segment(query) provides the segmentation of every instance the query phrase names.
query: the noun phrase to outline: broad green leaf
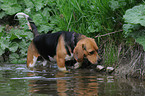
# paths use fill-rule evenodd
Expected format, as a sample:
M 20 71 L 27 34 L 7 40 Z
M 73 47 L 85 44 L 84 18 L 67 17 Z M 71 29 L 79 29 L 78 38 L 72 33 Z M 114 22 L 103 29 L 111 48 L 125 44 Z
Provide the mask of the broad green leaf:
M 137 42 L 143 46 L 143 47 L 145 51 L 145 30 L 141 29 L 144 28 L 141 26 L 144 26 L 145 28 L 145 5 L 139 5 L 132 8 L 133 9 L 128 9 L 123 17 L 125 20 L 125 22 L 128 24 L 124 24 L 123 27 L 126 37 L 127 36 L 129 35 L 133 37 L 136 41 Z
M 141 26 L 138 24 L 135 25 L 131 24 L 124 24 L 123 27 L 124 33 L 127 35 L 132 32 L 136 31 L 137 29 L 138 31 Z
M 123 17 L 125 20 L 125 22 L 133 24 L 142 24 L 140 25 L 145 26 L 145 5 L 138 5 L 140 6 L 136 6 L 131 9 L 128 9 Z
M 23 64 L 27 62 L 26 61 L 25 59 L 21 59 L 20 60 L 19 59 L 17 63 L 19 64 Z
M 22 48 L 27 49 L 28 45 L 24 39 L 18 44 L 19 46 L 19 48 L 24 49 Z
M 17 51 L 19 45 L 17 44 L 19 43 L 13 42 L 11 44 L 10 42 L 9 49 L 9 50 L 13 52 Z
M 0 26 L 0 34 L 2 32 L 5 27 L 4 26 Z
M 31 40 L 32 41 L 34 37 L 33 34 L 34 33 L 29 32 L 25 32 L 25 37 L 27 40 Z
M 33 16 L 33 20 L 37 26 L 38 25 L 42 24 L 46 21 L 43 22 L 43 18 L 41 14 L 37 13 L 34 15 Z
M 0 45 L 0 55 L 1 55 L 5 52 L 1 47 Z
M 109 1 L 110 4 L 109 5 L 113 11 L 116 9 L 117 9 L 126 5 L 126 1 L 124 0 L 113 0 Z
M 136 38 L 136 42 L 137 42 L 142 45 L 144 50 L 145 50 L 145 36 L 141 36 L 141 37 Z
M 19 55 L 17 53 L 13 53 L 11 54 L 10 54 L 9 58 L 12 59 L 19 58 Z
M 5 37 L 6 38 L 1 38 L 0 41 L 1 46 L 2 50 L 6 50 L 4 49 L 9 48 L 10 40 L 9 39 Z
M 119 8 L 119 1 L 111 0 L 110 2 L 110 6 L 113 10 L 113 11 L 118 8 Z
M 8 5 L 12 5 L 17 3 L 17 0 L 2 0 L 2 2 Z
M 19 43 L 19 47 L 21 50 L 20 51 L 21 55 L 25 55 L 24 56 L 27 54 L 27 50 L 29 45 L 30 44 L 25 42 L 27 41 L 23 40 Z
M 9 55 L 10 63 L 16 64 L 17 62 L 18 64 L 19 55 L 17 53 L 13 53 Z
M 24 10 L 24 13 L 30 13 L 31 12 L 31 8 L 28 8 Z
M 22 48 L 20 51 L 22 55 L 27 55 L 27 48 Z
M 19 4 L 10 5 L 6 3 L 5 3 L 1 5 L 1 9 L 3 9 L 7 14 L 12 15 L 20 11 L 21 11 L 22 8 L 21 7 Z M 11 1 L 12 0 L 10 0 L 10 1 Z
M 25 4 L 27 7 L 28 8 L 33 8 L 34 6 L 33 2 L 31 1 L 33 0 L 24 0 Z M 40 1 L 41 1 L 42 0 L 40 0 Z
M 23 31 L 25 30 L 13 29 L 11 31 L 11 35 L 10 40 L 17 39 L 23 39 L 21 38 L 26 37 L 30 35 L 26 32 Z
M 19 39 L 23 38 L 21 37 L 19 31 L 21 30 L 15 29 L 11 29 L 10 34 L 11 35 L 10 40 Z
M 39 30 L 39 32 L 45 31 L 44 32 L 46 33 L 51 30 L 52 30 L 52 27 L 51 27 L 47 25 L 41 25 L 38 30 Z
M 26 55 L 29 44 L 25 42 L 27 41 L 23 40 L 19 43 L 19 47 L 21 50 L 20 51 L 22 55 Z
M 34 2 L 36 9 L 36 11 L 38 11 L 42 8 L 44 4 L 43 5 L 43 0 L 35 0 Z
M 145 51 L 145 30 L 143 28 L 142 30 L 138 30 L 131 33 L 129 35 L 133 37 L 136 41 L 137 42 L 143 46 L 143 47 Z
M 7 14 L 3 11 L 1 12 L 0 13 L 0 19 L 1 19 Z M 1 5 L 0 4 L 0 6 L 1 6 Z

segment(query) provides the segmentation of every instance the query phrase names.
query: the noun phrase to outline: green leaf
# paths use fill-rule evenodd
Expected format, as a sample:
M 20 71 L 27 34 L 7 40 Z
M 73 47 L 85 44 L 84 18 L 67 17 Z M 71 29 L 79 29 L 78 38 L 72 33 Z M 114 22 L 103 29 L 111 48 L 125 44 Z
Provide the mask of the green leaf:
M 9 47 L 10 41 L 8 38 L 4 37 L 5 38 L 1 38 L 0 41 L 1 46 L 2 50 L 4 50 Z
M 145 5 L 138 5 L 140 6 L 136 6 L 131 9 L 128 9 L 123 17 L 125 20 L 125 22 L 133 24 L 142 24 L 140 25 L 145 26 Z
M 118 8 L 119 8 L 119 1 L 111 0 L 110 2 L 110 6 L 113 10 L 113 11 Z
M 29 8 L 33 8 L 34 6 L 33 2 L 30 0 L 24 0 L 24 2 L 28 9 Z M 28 2 L 29 2 L 29 3 L 28 4 Z
M 28 45 L 24 39 L 18 44 L 20 49 L 21 48 L 24 49 L 22 48 L 27 49 Z
M 40 25 L 39 30 L 38 28 L 39 32 L 45 31 L 44 32 L 46 33 L 51 30 L 53 30 L 51 29 L 53 28 L 48 25 Z
M 34 2 L 36 9 L 36 11 L 38 11 L 42 8 L 44 4 L 43 5 L 43 0 L 35 0 Z
M 141 26 L 137 24 L 138 25 L 129 24 L 125 24 L 124 23 L 123 28 L 125 35 L 131 34 L 129 33 L 136 31 L 137 29 L 138 31 Z
M 139 36 L 141 37 L 136 38 L 136 42 L 137 42 L 142 45 L 144 50 L 145 50 L 145 37 L 143 36 Z
M 5 3 L 1 5 L 1 9 L 3 9 L 7 14 L 12 15 L 20 11 L 22 10 L 20 9 L 22 9 L 20 5 L 18 4 L 9 5 L 9 2 L 8 4 L 6 3 Z M 10 1 L 11 1 L 12 0 L 10 0 Z
M 26 55 L 29 44 L 30 43 L 25 43 L 27 42 L 23 39 L 19 44 L 19 48 L 21 49 L 20 52 L 22 55 Z
M 11 54 L 10 54 L 9 58 L 12 59 L 16 59 L 17 58 L 18 60 L 19 56 L 17 53 L 13 53 Z
M 0 19 L 1 19 L 7 14 L 3 11 L 1 12 L 0 13 Z
M 5 27 L 4 26 L 0 26 L 0 34 L 2 32 Z
M 133 9 L 128 9 L 123 17 L 125 20 L 125 22 L 128 24 L 124 24 L 123 27 L 124 31 L 126 36 L 128 36 L 128 35 L 133 37 L 136 41 L 137 42 L 142 45 L 144 50 L 145 50 L 145 31 L 143 27 L 145 27 L 145 5 L 139 5 L 132 8 Z
M 142 45 L 144 50 L 145 50 L 145 30 L 143 29 L 139 30 L 138 30 L 131 33 L 129 35 L 133 37 L 136 41 L 137 42 Z
M 109 1 L 110 4 L 109 5 L 113 11 L 116 9 L 117 9 L 126 5 L 126 1 L 124 0 L 113 0 Z
M 11 33 L 10 40 L 19 39 L 23 39 L 21 38 L 26 37 L 30 35 L 26 32 L 24 32 L 24 30 L 15 29 L 11 29 L 10 35 Z
M 13 42 L 9 45 L 9 50 L 13 52 L 17 51 L 19 45 L 17 44 L 19 43 Z
M 17 64 L 18 63 L 19 55 L 15 53 L 13 53 L 9 55 L 10 63 Z
M 0 55 L 1 55 L 5 52 L 1 47 L 0 45 Z
M 33 16 L 33 20 L 37 26 L 38 25 L 45 23 L 43 21 L 43 18 L 41 14 L 37 13 L 34 15 Z
M 17 3 L 17 0 L 2 0 L 3 2 L 4 3 L 8 5 L 12 5 Z

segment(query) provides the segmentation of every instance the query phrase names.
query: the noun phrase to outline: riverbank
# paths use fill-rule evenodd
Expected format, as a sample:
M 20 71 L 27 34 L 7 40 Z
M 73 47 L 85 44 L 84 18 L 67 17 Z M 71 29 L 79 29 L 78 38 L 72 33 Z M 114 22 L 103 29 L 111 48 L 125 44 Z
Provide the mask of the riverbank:
M 120 55 L 120 59 L 116 67 L 114 74 L 125 77 L 131 77 L 140 79 L 145 80 L 145 52 L 143 50 L 142 46 L 138 44 L 136 44 L 136 48 L 132 48 L 130 47 L 126 50 L 124 55 L 121 57 Z

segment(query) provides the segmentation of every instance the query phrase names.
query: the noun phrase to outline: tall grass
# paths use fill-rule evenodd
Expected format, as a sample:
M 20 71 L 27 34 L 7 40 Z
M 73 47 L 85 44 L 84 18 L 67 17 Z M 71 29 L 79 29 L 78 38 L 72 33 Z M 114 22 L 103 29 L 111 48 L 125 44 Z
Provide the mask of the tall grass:
M 76 31 L 87 35 L 87 34 L 92 32 L 92 33 L 96 32 L 96 34 L 99 33 L 100 30 L 103 29 L 101 24 L 103 23 L 108 25 L 111 26 L 113 26 L 104 22 L 106 22 L 106 18 L 110 15 L 108 11 L 105 9 L 109 9 L 108 1 L 111 1 L 109 0 L 77 0 L 57 0 L 57 5 L 58 5 L 61 17 L 59 26 L 65 30 L 67 25 L 67 30 L 72 31 Z M 104 24 L 103 26 L 105 26 Z
M 60 21 L 58 25 L 63 30 L 74 31 L 87 35 L 94 33 L 92 35 L 103 34 L 113 31 L 118 30 L 121 28 L 122 16 L 127 8 L 128 8 L 127 3 L 134 5 L 135 1 L 136 0 L 128 0 L 124 1 L 118 0 L 120 1 L 110 0 L 57 0 L 57 6 L 60 13 L 58 13 L 58 16 L 60 16 L 59 21 Z M 117 2 L 118 5 L 116 5 L 112 2 Z M 125 3 L 124 5 L 122 4 Z
M 116 64 L 119 60 L 118 52 L 118 48 L 119 47 L 115 46 L 115 43 L 114 45 L 112 41 L 109 43 L 104 45 L 103 53 L 102 53 L 104 64 L 104 65 L 108 66 L 112 66 L 116 65 Z

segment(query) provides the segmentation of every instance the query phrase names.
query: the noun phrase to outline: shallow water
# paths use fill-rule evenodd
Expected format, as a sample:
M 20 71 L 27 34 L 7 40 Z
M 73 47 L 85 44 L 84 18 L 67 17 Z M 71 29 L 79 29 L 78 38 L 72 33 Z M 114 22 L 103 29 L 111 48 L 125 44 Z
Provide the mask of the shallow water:
M 25 64 L 5 64 L 0 66 L 0 96 L 145 96 L 145 82 L 134 79 L 128 78 L 127 79 L 112 75 L 99 73 L 97 72 L 93 69 L 84 69 L 70 70 L 70 72 L 65 73 L 57 70 L 57 66 L 55 65 L 50 68 L 42 67 L 31 69 L 27 69 Z

